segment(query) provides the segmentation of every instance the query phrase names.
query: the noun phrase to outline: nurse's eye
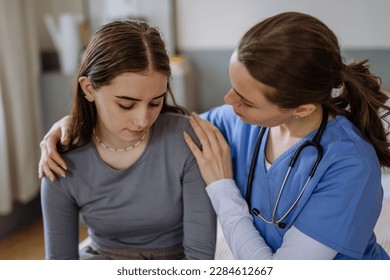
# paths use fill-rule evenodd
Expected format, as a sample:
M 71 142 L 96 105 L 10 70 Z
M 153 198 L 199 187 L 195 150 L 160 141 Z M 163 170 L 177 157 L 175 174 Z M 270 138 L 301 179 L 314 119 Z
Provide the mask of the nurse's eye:
M 126 111 L 131 110 L 134 106 L 135 105 L 126 106 L 119 104 L 119 107 L 124 110 Z
M 249 104 L 242 99 L 241 100 L 241 104 L 242 104 L 247 107 L 251 107 L 250 108 L 254 106 L 250 104 Z
M 253 106 L 249 104 L 244 102 L 244 105 L 247 107 L 253 107 Z
M 255 107 L 251 104 L 247 103 L 245 99 L 244 99 L 239 95 L 236 93 L 240 99 L 240 103 L 245 106 L 250 108 Z

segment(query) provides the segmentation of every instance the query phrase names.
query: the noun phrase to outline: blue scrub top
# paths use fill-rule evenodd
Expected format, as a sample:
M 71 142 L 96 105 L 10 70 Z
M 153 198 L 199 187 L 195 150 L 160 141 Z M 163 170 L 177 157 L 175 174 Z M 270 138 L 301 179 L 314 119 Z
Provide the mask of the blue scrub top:
M 258 217 L 254 217 L 254 225 L 270 247 L 275 251 L 281 246 L 285 232 L 294 224 L 299 230 L 314 239 L 339 252 L 335 259 L 389 259 L 389 256 L 377 242 L 373 231 L 381 210 L 383 194 L 380 165 L 373 146 L 363 139 L 359 131 L 349 120 L 341 116 L 337 116 L 328 122 L 321 140 L 321 145 L 323 149 L 323 157 L 314 175 L 296 206 L 292 210 L 283 221 L 287 226 L 283 229 L 266 223 Z M 244 198 L 246 194 L 248 175 L 257 139 L 260 131 L 260 127 L 247 124 L 240 119 L 234 112 L 231 106 L 225 105 L 213 109 L 201 115 L 220 129 L 231 148 L 234 178 Z M 285 177 L 292 156 L 294 152 L 304 141 L 312 139 L 316 131 L 311 133 L 285 152 L 275 160 L 267 172 L 265 165 L 265 149 L 268 133 L 267 129 L 261 144 L 253 180 L 251 199 L 251 207 L 257 208 L 264 217 L 270 220 L 279 190 Z M 302 151 L 289 176 L 282 194 L 276 214 L 276 219 L 284 215 L 293 203 L 306 181 L 317 156 L 316 148 L 308 147 Z

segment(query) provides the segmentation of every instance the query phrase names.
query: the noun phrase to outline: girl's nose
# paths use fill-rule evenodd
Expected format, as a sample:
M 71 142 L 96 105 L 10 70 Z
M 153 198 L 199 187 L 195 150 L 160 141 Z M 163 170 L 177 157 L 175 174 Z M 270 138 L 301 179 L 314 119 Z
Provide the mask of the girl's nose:
M 146 129 L 149 125 L 149 113 L 147 109 L 142 109 L 137 112 L 136 116 L 133 120 L 133 123 L 140 129 Z

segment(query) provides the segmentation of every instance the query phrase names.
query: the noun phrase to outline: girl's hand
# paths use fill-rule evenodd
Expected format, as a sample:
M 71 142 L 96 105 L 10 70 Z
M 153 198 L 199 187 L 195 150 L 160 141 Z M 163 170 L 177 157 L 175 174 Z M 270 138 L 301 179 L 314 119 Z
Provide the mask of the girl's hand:
M 41 153 L 41 157 L 39 163 L 39 167 L 38 172 L 40 180 L 45 176 L 49 177 L 52 182 L 56 178 L 53 172 L 65 177 L 65 171 L 67 168 L 65 161 L 62 159 L 57 150 L 57 144 L 60 139 L 62 144 L 65 145 L 69 144 L 70 138 L 69 132 L 68 130 L 69 116 L 65 116 L 54 124 L 49 131 L 44 137 L 40 143 Z
M 194 155 L 198 164 L 201 174 L 207 185 L 211 184 L 211 183 L 220 179 L 233 178 L 232 166 L 230 148 L 220 131 L 213 125 L 209 122 L 200 118 L 195 112 L 190 118 L 190 123 L 202 145 L 201 149 L 196 145 L 191 137 L 184 131 L 184 138 L 187 144 Z

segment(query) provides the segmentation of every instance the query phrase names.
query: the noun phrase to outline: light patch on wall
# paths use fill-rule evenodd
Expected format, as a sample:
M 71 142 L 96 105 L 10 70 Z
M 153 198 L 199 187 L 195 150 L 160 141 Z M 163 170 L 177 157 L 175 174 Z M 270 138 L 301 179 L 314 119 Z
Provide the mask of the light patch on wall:
M 390 36 L 383 33 L 383 28 L 390 25 L 390 18 L 387 14 L 390 10 L 390 1 L 386 0 L 367 1 L 363 0 L 346 0 L 342 1 L 336 0 L 321 1 L 303 0 L 244 0 L 240 1 L 232 0 L 196 0 L 179 0 L 177 4 L 177 22 L 178 44 L 179 48 L 187 50 L 210 49 L 230 49 L 236 46 L 240 38 L 249 27 L 266 18 L 281 12 L 294 11 L 309 13 L 325 22 L 337 35 L 342 46 L 350 49 L 355 48 L 390 48 Z

